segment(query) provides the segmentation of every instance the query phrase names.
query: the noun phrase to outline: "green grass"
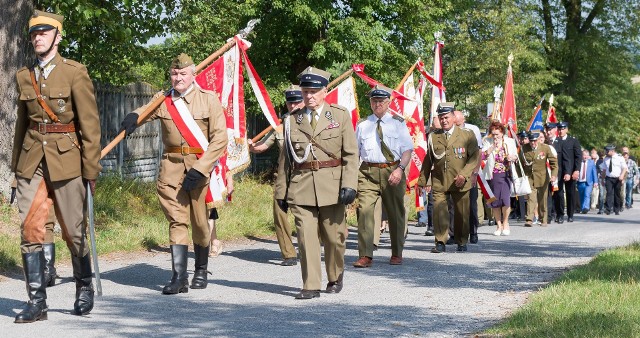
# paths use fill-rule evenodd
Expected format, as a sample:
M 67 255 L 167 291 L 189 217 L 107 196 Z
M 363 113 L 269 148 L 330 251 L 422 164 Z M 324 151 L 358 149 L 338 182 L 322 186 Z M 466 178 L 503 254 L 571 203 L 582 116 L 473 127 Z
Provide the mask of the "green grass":
M 640 252 L 640 242 L 628 246 L 603 252 L 596 256 L 589 264 L 574 269 L 563 275 L 559 279 L 532 296 L 527 304 L 512 315 L 504 322 L 486 332 L 489 336 L 512 337 L 640 337 Z

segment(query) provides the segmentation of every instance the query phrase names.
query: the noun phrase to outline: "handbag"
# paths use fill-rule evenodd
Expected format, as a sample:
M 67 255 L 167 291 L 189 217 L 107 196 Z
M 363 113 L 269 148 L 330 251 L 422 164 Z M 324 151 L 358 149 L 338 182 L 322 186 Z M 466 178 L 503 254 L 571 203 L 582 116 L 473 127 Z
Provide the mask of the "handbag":
M 528 176 L 525 174 L 521 163 L 518 160 L 518 163 L 522 176 L 517 176 L 516 168 L 514 163 L 511 163 L 511 197 L 528 195 L 532 192 Z

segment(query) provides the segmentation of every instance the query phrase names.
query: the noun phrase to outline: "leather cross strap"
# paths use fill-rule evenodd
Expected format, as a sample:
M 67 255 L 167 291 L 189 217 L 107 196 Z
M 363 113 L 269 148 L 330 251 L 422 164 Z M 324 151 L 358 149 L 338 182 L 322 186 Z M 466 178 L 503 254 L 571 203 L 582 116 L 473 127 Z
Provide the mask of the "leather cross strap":
M 336 155 L 330 152 L 323 147 L 315 141 L 315 139 L 308 134 L 301 130 L 301 131 L 308 139 L 311 144 L 315 146 L 319 149 L 326 153 L 327 155 L 335 160 L 340 160 Z
M 42 96 L 36 81 L 34 68 L 30 68 L 30 75 L 32 84 L 35 91 L 38 102 L 45 111 L 49 117 L 53 122 L 59 123 L 60 121 L 59 119 L 51 109 L 46 103 L 42 97 Z
M 302 163 L 295 163 L 294 167 L 297 169 L 310 169 L 315 171 L 321 168 L 336 167 L 341 165 L 343 160 L 339 159 L 334 159 L 332 160 L 324 161 L 320 161 L 314 160 Z
M 175 153 L 184 155 L 195 154 L 200 154 L 205 153 L 203 149 L 199 147 L 193 147 L 185 146 L 179 147 L 167 147 L 165 151 L 167 153 Z

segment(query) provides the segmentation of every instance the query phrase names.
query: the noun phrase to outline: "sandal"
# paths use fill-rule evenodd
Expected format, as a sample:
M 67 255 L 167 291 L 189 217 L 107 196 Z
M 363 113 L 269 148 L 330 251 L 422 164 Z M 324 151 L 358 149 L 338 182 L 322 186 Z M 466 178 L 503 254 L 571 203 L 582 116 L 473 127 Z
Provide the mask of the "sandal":
M 223 251 L 223 246 L 224 248 L 223 242 L 220 241 L 216 239 L 215 239 L 210 242 L 209 258 L 210 257 L 216 257 L 220 255 Z

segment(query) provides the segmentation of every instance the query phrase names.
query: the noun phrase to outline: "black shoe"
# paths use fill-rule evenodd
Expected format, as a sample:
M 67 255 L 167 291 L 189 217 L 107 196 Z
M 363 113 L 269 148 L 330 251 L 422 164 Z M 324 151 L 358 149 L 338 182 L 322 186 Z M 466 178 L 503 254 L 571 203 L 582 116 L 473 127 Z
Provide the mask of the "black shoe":
M 573 223 L 572 222 L 574 221 L 573 217 L 568 217 L 567 222 Z
M 47 287 L 54 286 L 57 278 L 58 277 L 55 266 L 55 247 L 54 243 L 43 243 L 43 248 L 45 263 L 44 271 L 45 277 L 45 284 Z
M 78 257 L 72 256 L 73 273 L 76 285 L 76 300 L 74 304 L 74 314 L 79 315 L 85 315 L 91 312 L 94 305 L 94 291 L 92 281 L 92 275 L 90 254 L 88 254 L 83 257 Z
M 457 249 L 456 251 L 461 252 L 466 252 L 467 250 L 467 246 L 466 244 L 462 245 L 463 244 L 458 244 Z
M 432 228 L 428 228 L 425 233 L 425 236 L 434 236 L 434 232 Z
M 455 238 L 453 237 L 451 237 L 447 240 L 446 245 L 450 245 L 455 244 Z
M 297 258 L 293 257 L 294 258 L 286 258 L 282 261 L 280 265 L 285 266 L 293 266 L 297 265 Z
M 165 294 L 170 294 L 187 293 L 189 289 L 188 285 L 187 260 L 188 249 L 187 245 L 171 245 L 172 265 L 173 274 L 170 283 L 163 288 L 162 293 Z
M 210 273 L 207 269 L 208 267 L 208 259 L 209 247 L 203 247 L 194 243 L 195 269 L 190 288 L 195 289 L 205 289 L 208 284 L 207 274 Z
M 338 278 L 338 280 L 334 282 L 330 282 L 327 284 L 326 291 L 328 293 L 336 294 L 340 292 L 342 290 L 343 286 L 343 273 L 341 273 Z
M 558 218 L 557 221 L 558 224 L 563 224 L 564 222 L 564 216 L 562 216 Z
M 603 212 L 604 211 L 600 210 L 596 213 L 599 215 L 603 214 Z
M 420 222 L 416 223 L 415 227 L 426 227 L 427 225 L 423 222 Z
M 320 291 L 318 290 L 306 290 L 302 289 L 295 297 L 295 299 L 299 299 L 304 300 L 308 299 L 319 298 L 320 296 Z
M 619 215 L 620 214 L 618 210 L 617 212 L 616 210 L 615 215 Z
M 606 215 L 610 215 L 611 212 L 608 210 L 606 210 L 605 213 Z
M 45 263 L 43 251 L 36 252 L 22 254 L 25 278 L 28 294 L 30 299 L 24 309 L 15 318 L 15 323 L 29 323 L 41 320 L 47 320 L 46 289 L 45 282 L 44 267 Z
M 472 234 L 471 233 L 469 242 L 473 244 L 477 244 L 478 242 L 478 235 L 476 234 Z
M 583 214 L 587 214 L 589 210 L 587 209 L 582 209 L 581 212 Z
M 437 242 L 435 247 L 431 249 L 431 252 L 434 253 L 441 253 L 446 252 L 446 247 L 444 243 L 442 242 Z

